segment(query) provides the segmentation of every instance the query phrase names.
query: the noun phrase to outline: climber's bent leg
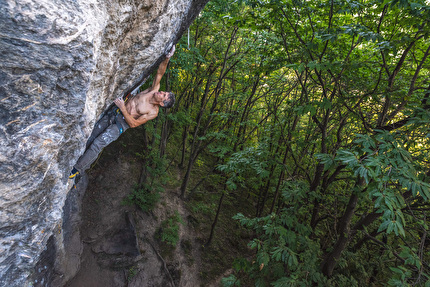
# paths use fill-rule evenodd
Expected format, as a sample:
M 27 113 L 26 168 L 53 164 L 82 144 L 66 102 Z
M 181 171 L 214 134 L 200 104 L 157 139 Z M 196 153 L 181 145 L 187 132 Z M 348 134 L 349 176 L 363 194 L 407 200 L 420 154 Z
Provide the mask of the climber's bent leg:
M 82 172 L 89 168 L 91 165 L 97 158 L 102 149 L 118 138 L 120 134 L 117 124 L 113 123 L 105 129 L 105 131 L 98 136 L 94 140 L 90 146 L 86 151 L 78 160 L 74 167 L 77 171 Z M 124 130 L 128 128 L 129 127 L 124 127 Z
M 111 125 L 115 118 L 115 116 L 111 111 L 107 111 L 104 116 L 96 123 L 92 132 L 86 143 L 86 150 L 90 147 L 93 142 L 102 132 L 106 130 L 109 125 Z

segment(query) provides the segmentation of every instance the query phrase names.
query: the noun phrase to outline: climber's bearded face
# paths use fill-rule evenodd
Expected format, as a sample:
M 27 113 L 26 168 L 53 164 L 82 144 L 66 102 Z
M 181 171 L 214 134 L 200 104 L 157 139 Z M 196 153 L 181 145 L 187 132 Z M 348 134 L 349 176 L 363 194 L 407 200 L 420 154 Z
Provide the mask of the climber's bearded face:
M 156 100 L 162 102 L 163 102 L 168 99 L 168 97 L 169 93 L 167 92 L 166 92 L 159 91 L 155 93 Z

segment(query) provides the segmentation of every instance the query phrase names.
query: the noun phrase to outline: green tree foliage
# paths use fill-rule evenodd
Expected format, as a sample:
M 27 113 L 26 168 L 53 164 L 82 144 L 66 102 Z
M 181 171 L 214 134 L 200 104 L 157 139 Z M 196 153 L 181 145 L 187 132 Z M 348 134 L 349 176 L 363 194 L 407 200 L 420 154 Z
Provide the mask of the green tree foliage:
M 181 216 L 180 217 L 179 213 L 175 213 L 175 215 L 171 216 L 162 222 L 160 230 L 160 240 L 170 245 L 175 247 L 179 239 L 179 223 L 183 224 L 184 223 Z
M 181 184 L 181 198 L 188 198 L 203 181 L 216 174 L 220 199 L 208 243 L 212 238 L 226 195 L 234 195 L 253 204 L 256 210 L 237 210 L 236 222 L 255 234 L 249 245 L 255 252 L 251 258 L 237 260 L 234 265 L 236 272 L 223 280 L 225 286 L 346 286 L 393 286 L 424 285 L 430 280 L 428 218 L 430 207 L 429 123 L 430 119 L 430 3 L 422 0 L 327 1 L 273 0 L 226 1 L 216 0 L 210 2 L 190 30 L 191 41 L 188 46 L 187 37 L 182 38 L 170 68 L 170 85 L 179 98 L 173 112 L 164 118 L 163 130 L 158 138 L 161 143 L 164 136 L 173 145 L 171 155 L 183 169 Z
M 160 193 L 156 191 L 154 192 L 149 189 L 145 189 L 136 187 L 131 192 L 124 200 L 124 204 L 132 205 L 135 204 L 143 211 L 148 212 L 146 211 L 151 211 L 159 201 L 160 197 Z

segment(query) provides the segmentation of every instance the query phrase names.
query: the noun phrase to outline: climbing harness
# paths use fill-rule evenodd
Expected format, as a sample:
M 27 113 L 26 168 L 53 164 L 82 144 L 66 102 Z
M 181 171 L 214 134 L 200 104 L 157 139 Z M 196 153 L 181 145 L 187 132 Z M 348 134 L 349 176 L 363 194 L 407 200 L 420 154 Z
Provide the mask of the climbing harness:
M 118 116 L 122 116 L 124 120 L 124 117 L 120 109 L 118 108 L 116 108 L 114 112 L 115 112 L 115 123 L 116 123 L 120 133 L 121 135 L 123 132 L 124 131 L 122 126 L 118 120 L 117 121 Z M 126 103 L 132 95 L 130 92 L 128 95 L 124 97 L 124 103 Z
M 130 93 L 124 97 L 124 102 L 126 103 L 129 99 L 130 97 L 131 99 L 132 93 Z

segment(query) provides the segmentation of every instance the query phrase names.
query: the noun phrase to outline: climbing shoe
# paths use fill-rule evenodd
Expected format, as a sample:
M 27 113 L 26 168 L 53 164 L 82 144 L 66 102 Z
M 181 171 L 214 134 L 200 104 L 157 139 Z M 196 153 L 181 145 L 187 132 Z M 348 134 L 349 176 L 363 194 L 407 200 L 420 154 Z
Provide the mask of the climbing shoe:
M 79 171 L 75 168 L 73 168 L 69 175 L 69 179 L 75 178 L 79 173 Z

